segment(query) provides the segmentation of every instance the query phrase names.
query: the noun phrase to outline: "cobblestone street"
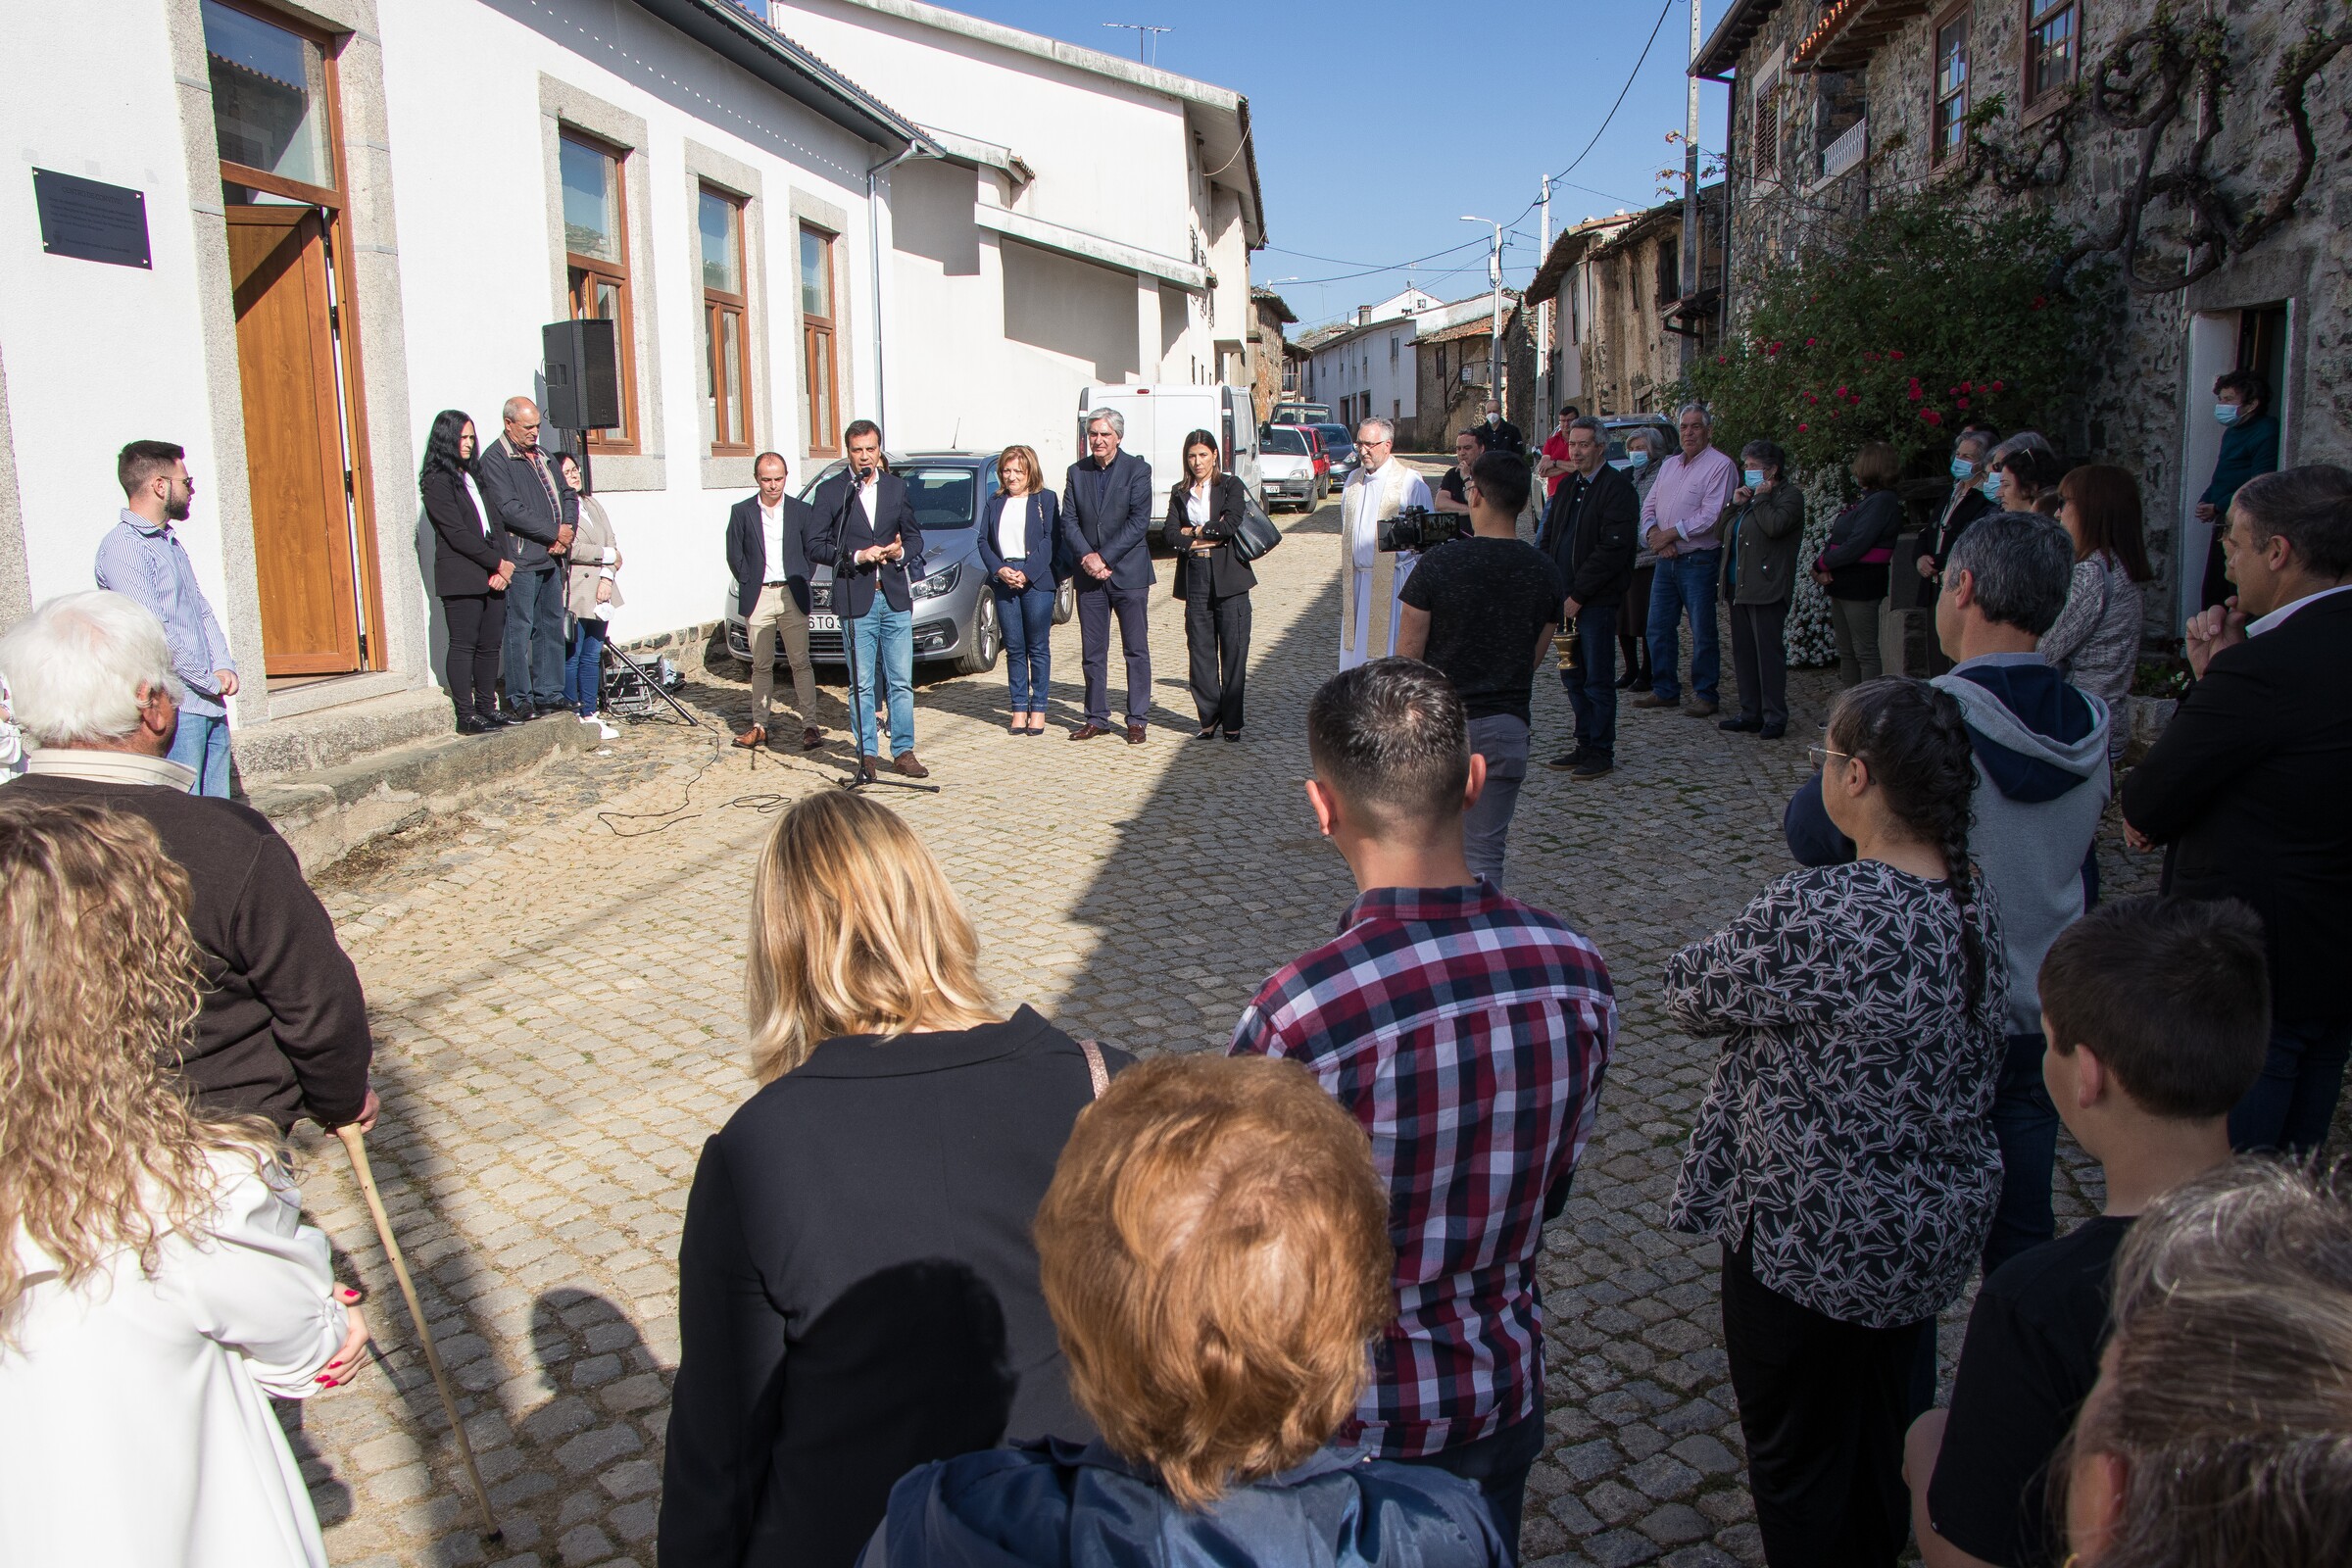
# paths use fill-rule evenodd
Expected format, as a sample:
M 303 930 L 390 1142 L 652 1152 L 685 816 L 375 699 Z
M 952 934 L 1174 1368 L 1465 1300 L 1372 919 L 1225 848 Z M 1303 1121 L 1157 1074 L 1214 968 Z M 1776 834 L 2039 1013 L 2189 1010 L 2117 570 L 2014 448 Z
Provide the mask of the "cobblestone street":
M 319 879 L 373 1005 L 384 1114 L 370 1146 L 507 1535 L 486 1551 L 411 1327 L 339 1148 L 307 1127 L 298 1149 L 309 1211 L 336 1242 L 343 1277 L 364 1281 L 384 1361 L 351 1388 L 303 1407 L 295 1439 L 337 1564 L 651 1563 L 669 1372 L 678 1357 L 674 1254 L 689 1180 L 703 1141 L 752 1090 L 741 1046 L 744 930 L 753 855 L 775 807 L 841 774 L 848 753 L 754 759 L 678 725 L 636 721 L 604 753 L 559 760 L 499 802 L 374 845 Z M 1719 1330 L 1715 1246 L 1664 1230 L 1664 1207 L 1713 1052 L 1664 1024 L 1656 989 L 1665 956 L 1725 919 L 1788 863 L 1778 821 L 1832 686 L 1824 671 L 1794 673 L 1790 737 L 1768 745 L 1670 711 L 1622 711 L 1617 772 L 1592 784 L 1535 768 L 1511 832 L 1509 891 L 1569 916 L 1606 956 L 1624 1016 L 1596 1133 L 1542 1265 L 1548 1335 L 1548 1454 L 1534 1471 L 1523 1548 L 1530 1564 L 1760 1563 Z M 1061 739 L 1078 717 L 1077 625 L 1054 631 L 1054 729 L 1034 742 L 1005 735 L 1002 673 L 919 686 L 916 746 L 942 790 L 885 792 L 944 861 L 980 928 L 987 975 L 1006 1006 L 1026 1001 L 1068 1029 L 1143 1053 L 1218 1049 L 1263 976 L 1331 932 L 1353 888 L 1303 801 L 1305 702 L 1335 664 L 1337 505 L 1288 524 L 1289 542 L 1260 564 L 1247 743 L 1194 742 L 1179 607 L 1160 589 L 1153 608 L 1154 714 L 1148 746 Z M 1569 709 L 1548 672 L 1537 683 L 1536 759 L 1566 749 Z M 2101 851 L 2111 893 L 2152 887 L 2156 861 L 2123 853 L 2110 816 Z M 2069 1144 L 2061 1163 L 2061 1215 L 2096 1211 L 2095 1178 Z M 725 722 L 742 717 L 745 688 L 698 671 L 685 696 Z M 829 686 L 825 723 L 841 735 L 840 687 Z M 1947 1371 L 1964 1305 L 1943 1326 Z

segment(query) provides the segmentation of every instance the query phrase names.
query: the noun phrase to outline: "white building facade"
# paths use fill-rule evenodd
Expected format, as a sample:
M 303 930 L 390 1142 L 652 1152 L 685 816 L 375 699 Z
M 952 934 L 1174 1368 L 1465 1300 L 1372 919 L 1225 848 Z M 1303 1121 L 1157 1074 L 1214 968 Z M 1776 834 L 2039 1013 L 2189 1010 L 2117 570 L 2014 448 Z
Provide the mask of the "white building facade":
M 121 508 L 114 454 L 138 437 L 185 445 L 197 501 L 180 533 L 238 658 L 239 766 L 275 725 L 429 694 L 445 648 L 416 467 L 436 412 L 463 409 L 490 440 L 508 395 L 545 396 L 541 326 L 587 315 L 615 320 L 619 422 L 585 436 L 597 489 L 624 552 L 622 640 L 708 624 L 724 584 L 723 520 L 766 449 L 804 472 L 834 458 L 852 418 L 880 417 L 894 446 L 1028 442 L 1069 461 L 1079 387 L 1093 380 L 1249 381 L 1249 251 L 1263 236 L 1244 101 L 1222 90 L 921 7 L 822 1 L 777 14 L 824 40 L 814 49 L 720 0 L 91 0 L 80 6 L 16 8 L 0 124 L 24 165 L 0 213 L 0 626 L 42 599 L 90 586 L 93 553 Z M 835 66 L 859 57 L 930 107 L 902 114 Z
M 1301 372 L 1301 397 L 1330 405 L 1336 417 L 1352 427 L 1363 418 L 1375 416 L 1399 420 L 1413 417 L 1417 412 L 1417 380 L 1413 349 L 1417 317 L 1443 307 L 1440 301 L 1418 289 L 1410 288 L 1379 303 L 1358 307 L 1354 322 L 1310 336 L 1301 343 L 1309 351 Z
M 902 449 L 1036 447 L 1053 485 L 1076 456 L 1078 393 L 1089 384 L 1251 384 L 1249 258 L 1265 236 L 1247 99 L 1227 89 L 911 0 L 776 0 L 773 24 L 857 79 L 885 84 L 946 156 L 901 163 L 888 173 L 893 240 L 884 270 L 890 444 Z

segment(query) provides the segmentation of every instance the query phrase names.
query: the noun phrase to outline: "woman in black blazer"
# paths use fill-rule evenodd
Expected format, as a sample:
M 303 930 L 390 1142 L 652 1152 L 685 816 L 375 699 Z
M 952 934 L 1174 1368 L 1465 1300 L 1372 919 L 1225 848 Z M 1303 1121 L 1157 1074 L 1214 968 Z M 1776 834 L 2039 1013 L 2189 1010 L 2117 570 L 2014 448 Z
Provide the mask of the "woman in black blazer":
M 509 722 L 499 715 L 495 691 L 503 635 L 505 591 L 515 568 L 505 534 L 491 518 L 472 477 L 477 438 L 472 420 L 460 411 L 447 410 L 437 415 L 429 432 L 419 479 L 420 496 L 435 537 L 434 589 L 443 604 L 448 639 L 444 672 L 460 734 L 486 734 Z
M 1172 488 L 1163 526 L 1163 542 L 1176 553 L 1175 594 L 1185 602 L 1191 686 L 1200 718 L 1199 738 L 1207 738 L 1222 728 L 1225 740 L 1238 742 L 1242 737 L 1250 620 L 1250 591 L 1257 584 L 1253 570 L 1235 552 L 1231 543 L 1250 501 L 1242 480 L 1221 472 L 1217 440 L 1208 430 L 1195 430 L 1186 437 L 1183 456 L 1188 476 Z
M 1007 659 L 1010 705 L 1009 732 L 1015 735 L 1042 735 L 1050 690 L 1050 640 L 1058 582 L 1069 574 L 1055 555 L 1059 514 L 1056 493 L 1041 487 L 1042 471 L 1034 450 L 1023 444 L 1004 450 L 997 465 L 1001 492 L 987 499 L 979 529 L 978 548 L 996 602 Z
M 1076 1042 L 1025 1006 L 1003 1019 L 977 977 L 977 938 L 939 866 L 905 822 L 879 804 L 838 790 L 805 797 L 784 812 L 763 848 L 755 878 L 748 967 L 753 1073 L 764 1086 L 703 1148 L 679 1250 L 681 1357 L 673 1388 L 658 1543 L 662 1563 L 849 1568 L 882 1518 L 891 1487 L 913 1466 L 1016 1440 L 1096 1437 L 1070 1396 L 1029 1230 L 1075 1119 L 1126 1055 Z

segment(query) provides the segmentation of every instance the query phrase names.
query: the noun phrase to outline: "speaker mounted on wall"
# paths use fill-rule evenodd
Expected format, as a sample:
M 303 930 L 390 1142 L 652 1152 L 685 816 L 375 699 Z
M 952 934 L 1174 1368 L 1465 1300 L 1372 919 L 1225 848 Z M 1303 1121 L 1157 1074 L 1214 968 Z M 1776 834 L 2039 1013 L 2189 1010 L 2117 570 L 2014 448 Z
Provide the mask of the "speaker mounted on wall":
M 576 431 L 612 428 L 622 424 L 615 323 L 612 319 L 589 318 L 550 323 L 542 328 L 546 381 L 545 419 L 554 428 Z

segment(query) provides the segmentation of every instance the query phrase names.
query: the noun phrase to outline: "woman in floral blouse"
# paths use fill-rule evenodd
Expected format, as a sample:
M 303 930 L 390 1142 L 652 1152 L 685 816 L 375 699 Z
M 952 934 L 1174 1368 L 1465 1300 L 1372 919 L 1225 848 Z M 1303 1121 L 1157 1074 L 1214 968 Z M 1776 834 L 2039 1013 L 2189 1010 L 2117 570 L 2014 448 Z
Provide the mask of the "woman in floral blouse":
M 1730 926 L 1669 959 L 1665 991 L 1668 1015 L 1692 1034 L 1728 1036 L 1678 1181 L 1669 1222 L 1721 1244 L 1724 1335 L 1766 1559 L 1773 1568 L 1893 1564 L 1908 1536 L 1907 1494 L 1899 1467 L 1914 1377 L 1940 1309 L 1959 1296 L 1981 1251 L 2000 1192 L 2000 1164 L 1988 1117 L 2003 1051 L 1999 1021 L 2005 979 L 1993 907 L 1969 867 L 1968 836 L 1976 772 L 1958 701 L 1923 681 L 1888 676 L 1852 687 L 1834 708 L 1825 746 L 1815 748 L 1830 816 L 1858 847 L 1852 863 L 1797 871 L 1769 885 Z

